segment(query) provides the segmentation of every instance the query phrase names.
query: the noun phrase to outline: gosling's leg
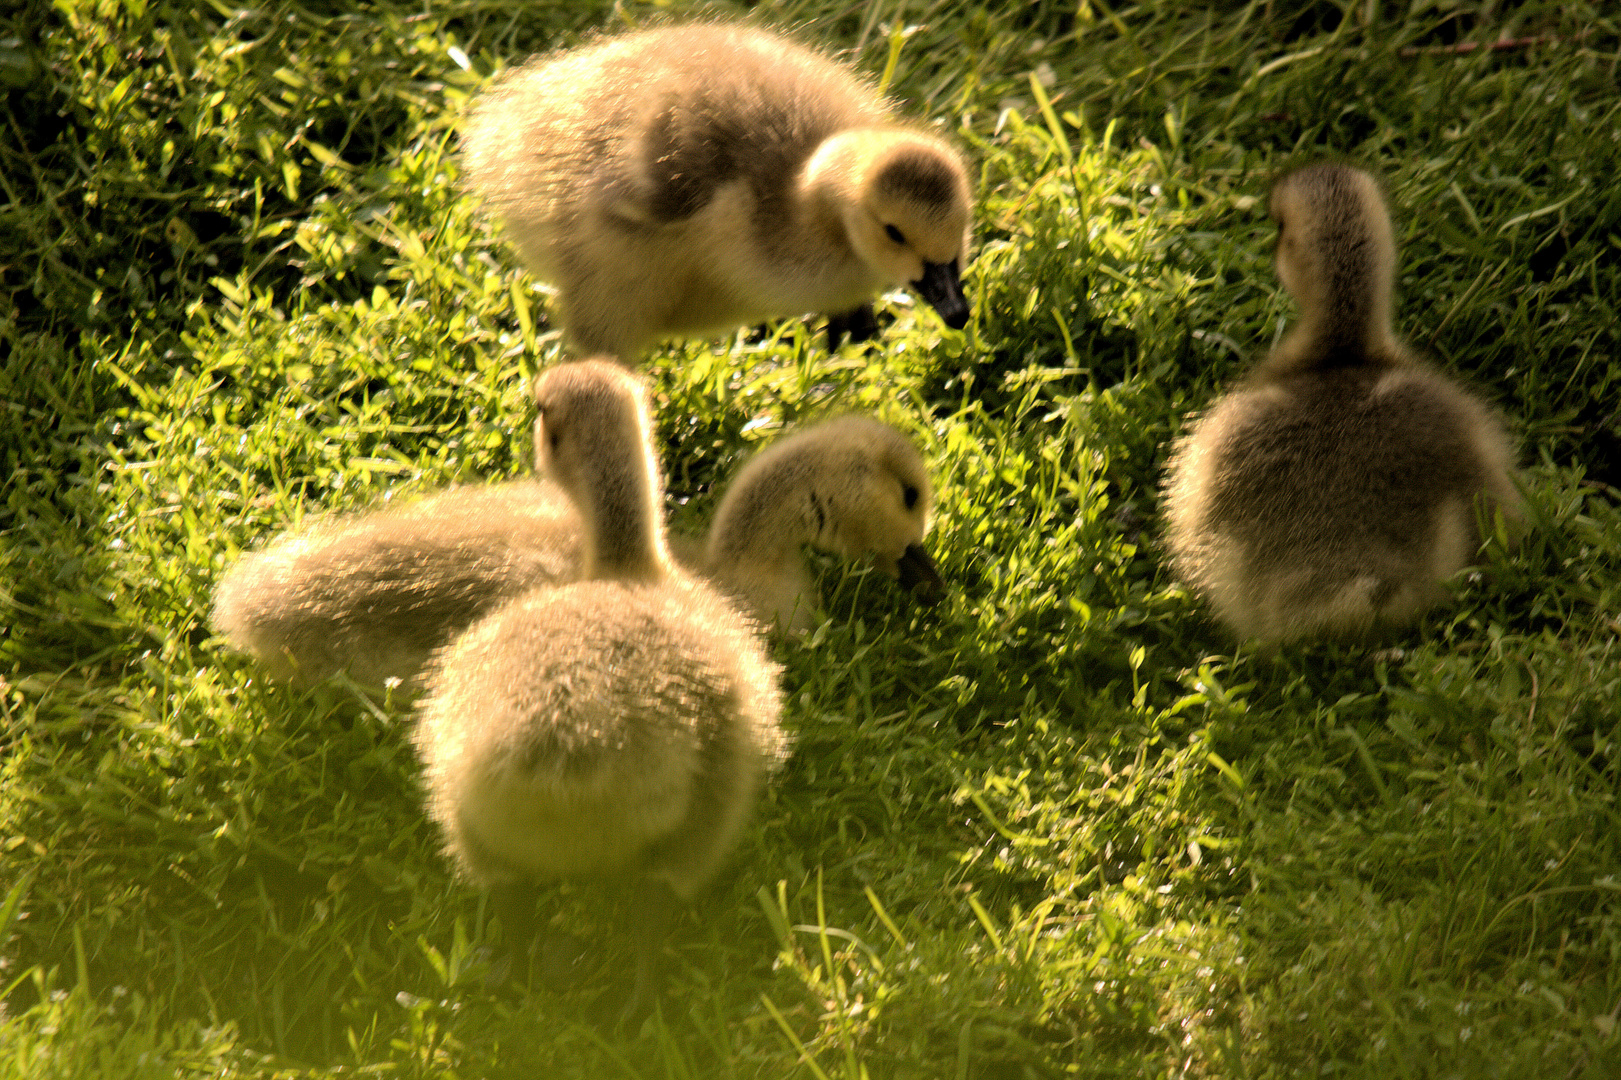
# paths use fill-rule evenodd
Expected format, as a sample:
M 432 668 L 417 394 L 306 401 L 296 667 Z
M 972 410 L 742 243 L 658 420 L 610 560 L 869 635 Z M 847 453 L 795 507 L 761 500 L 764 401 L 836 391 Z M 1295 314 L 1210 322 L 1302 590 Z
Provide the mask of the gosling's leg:
M 490 894 L 490 912 L 501 921 L 506 950 L 492 966 L 488 981 L 491 987 L 501 986 L 514 977 L 526 983 L 532 980 L 549 990 L 559 993 L 574 989 L 579 985 L 590 950 L 576 937 L 557 931 L 542 931 L 535 909 L 535 890 L 529 883 L 518 882 L 493 887 Z
M 846 333 L 852 343 L 859 343 L 876 338 L 879 329 L 872 305 L 867 303 L 849 311 L 829 316 L 827 326 L 829 351 L 836 351 Z
M 630 912 L 630 929 L 636 950 L 635 982 L 633 992 L 620 1017 L 621 1025 L 630 1026 L 638 1023 L 654 1009 L 661 986 L 660 954 L 679 912 L 681 901 L 666 883 L 659 881 L 641 882 Z
M 533 887 L 526 882 L 505 882 L 492 887 L 489 894 L 489 911 L 502 925 L 504 951 L 492 966 L 487 981 L 492 987 L 503 985 L 513 977 L 527 978 L 531 953 L 538 927 L 535 911 L 535 896 Z

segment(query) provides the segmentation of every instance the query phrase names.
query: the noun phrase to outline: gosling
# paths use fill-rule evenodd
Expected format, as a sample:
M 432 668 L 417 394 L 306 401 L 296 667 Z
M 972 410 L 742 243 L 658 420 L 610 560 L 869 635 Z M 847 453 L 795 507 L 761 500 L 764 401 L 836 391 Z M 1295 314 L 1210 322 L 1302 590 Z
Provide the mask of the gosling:
M 874 564 L 928 603 L 943 591 L 943 581 L 922 542 L 933 498 L 927 470 L 915 446 L 896 429 L 861 416 L 844 416 L 781 439 L 751 459 L 727 490 L 715 514 L 702 564 L 707 575 L 736 596 L 764 623 L 790 633 L 808 630 L 820 604 L 800 547 L 807 545 L 853 559 L 871 554 Z
M 698 23 L 629 33 L 538 58 L 506 74 L 478 99 L 463 132 L 462 168 L 467 186 L 495 212 L 530 270 L 555 286 L 558 320 L 578 351 L 610 354 L 629 365 L 659 339 L 709 334 L 779 316 L 828 311 L 830 347 L 847 331 L 858 341 L 875 333 L 870 297 L 907 282 L 956 330 L 970 316 L 959 277 L 968 242 L 972 198 L 966 169 L 958 152 L 940 138 L 896 121 L 889 103 L 852 70 L 775 33 L 739 26 Z
M 238 561 L 217 587 L 211 623 L 233 647 L 258 657 L 270 678 L 308 685 L 345 670 L 355 681 L 378 687 L 399 682 L 412 687 L 432 652 L 498 603 L 542 584 L 568 582 L 578 577 L 581 554 L 580 522 L 571 502 L 554 483 L 526 479 L 492 487 L 456 487 L 406 507 L 338 518 L 280 539 Z
M 1169 545 L 1176 574 L 1211 604 L 1217 617 L 1241 640 L 1255 640 L 1267 648 L 1302 639 L 1361 640 L 1412 622 L 1446 595 L 1443 582 L 1470 563 L 1481 541 L 1474 505 L 1478 496 L 1512 526 L 1520 517 L 1511 446 L 1499 422 L 1484 403 L 1420 361 L 1393 335 L 1391 311 L 1396 248 L 1388 210 L 1375 179 L 1349 166 L 1324 162 L 1288 173 L 1272 188 L 1271 214 L 1278 223 L 1277 273 L 1301 307 L 1301 320 L 1249 377 L 1195 422 L 1174 448 L 1164 489 Z
M 506 928 L 513 951 L 523 952 L 531 884 L 560 879 L 603 879 L 626 887 L 636 908 L 638 955 L 630 1015 L 652 1001 L 656 952 L 677 908 L 712 877 L 738 837 L 763 781 L 784 753 L 777 666 L 767 658 L 750 622 L 719 594 L 675 568 L 664 545 L 660 484 L 642 383 L 613 364 L 597 361 L 555 367 L 536 383 L 543 465 L 577 506 L 586 539 L 580 582 L 530 591 L 479 621 L 435 658 L 413 738 L 424 765 L 430 817 L 443 829 L 448 851 L 467 878 L 503 891 L 500 911 L 516 913 Z
M 259 657 L 269 677 L 307 685 L 344 670 L 357 682 L 378 687 L 394 681 L 414 691 L 430 654 L 500 603 L 543 584 L 565 584 L 580 577 L 581 522 L 567 496 L 550 480 L 532 479 L 485 487 L 456 487 L 406 507 L 342 517 L 276 540 L 262 551 L 243 556 L 217 587 L 212 623 L 234 648 Z M 677 541 L 680 560 L 732 595 L 761 625 L 787 634 L 808 630 L 820 604 L 800 549 L 805 544 L 852 558 L 867 556 L 921 600 L 931 602 L 944 586 L 922 540 L 933 497 L 928 475 L 917 449 L 899 432 L 875 421 L 849 415 L 789 436 L 754 457 L 725 492 L 707 541 Z

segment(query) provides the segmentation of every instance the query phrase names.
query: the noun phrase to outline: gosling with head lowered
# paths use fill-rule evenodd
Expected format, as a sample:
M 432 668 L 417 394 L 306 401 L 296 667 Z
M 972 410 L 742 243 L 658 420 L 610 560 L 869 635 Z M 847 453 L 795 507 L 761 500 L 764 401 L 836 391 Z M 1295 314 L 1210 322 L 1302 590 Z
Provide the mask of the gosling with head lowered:
M 586 353 L 609 353 L 628 365 L 660 339 L 709 334 L 779 316 L 827 311 L 831 344 L 847 331 L 859 340 L 876 332 L 869 298 L 885 289 L 909 282 L 954 329 L 968 321 L 959 272 L 967 250 L 972 198 L 967 171 L 957 150 L 935 135 L 897 121 L 888 102 L 852 70 L 781 35 L 742 26 L 698 23 L 629 33 L 547 55 L 507 73 L 479 98 L 463 131 L 463 171 L 467 185 L 493 210 L 531 271 L 557 287 L 557 317 L 575 347 Z
M 542 480 L 521 480 L 500 485 L 455 487 L 404 507 L 336 517 L 274 540 L 264 550 L 243 555 L 217 586 L 211 623 L 235 647 L 258 657 L 271 677 L 308 685 L 345 670 L 355 681 L 375 687 L 395 681 L 412 685 L 432 652 L 498 603 L 542 584 L 567 582 L 578 577 L 581 554 L 580 520 L 570 501 L 556 485 Z
M 455 487 L 405 507 L 337 517 L 275 540 L 260 552 L 244 555 L 217 587 L 212 624 L 232 645 L 261 659 L 271 677 L 309 684 L 342 671 L 368 686 L 398 680 L 414 690 L 429 655 L 498 604 L 542 584 L 564 584 L 580 576 L 581 521 L 567 495 L 550 479 L 525 479 L 496 485 Z M 851 558 L 872 557 L 876 565 L 925 603 L 934 600 L 944 585 L 922 542 L 933 497 L 922 455 L 901 432 L 870 419 L 847 415 L 789 435 L 753 457 L 725 492 L 706 542 L 674 539 L 680 560 L 735 597 L 765 627 L 791 633 L 811 628 L 819 601 L 800 547 L 807 545 Z
M 535 589 L 484 616 L 434 658 L 415 730 L 432 819 L 440 825 L 457 866 L 476 882 L 495 887 L 510 946 L 521 956 L 530 936 L 534 883 L 559 879 L 603 879 L 627 889 L 638 947 L 632 1014 L 652 1001 L 656 955 L 676 909 L 714 875 L 742 829 L 762 783 L 784 753 L 778 667 L 768 659 L 750 620 L 719 594 L 675 568 L 664 545 L 660 486 L 643 384 L 614 364 L 598 361 L 558 366 L 537 380 L 537 440 L 544 468 L 578 507 L 585 542 L 581 581 Z
M 1498 420 L 1480 400 L 1417 360 L 1393 334 L 1391 312 L 1396 245 L 1384 197 L 1372 176 L 1346 165 L 1325 162 L 1289 172 L 1272 188 L 1271 211 L 1279 226 L 1276 260 L 1279 278 L 1301 307 L 1300 321 L 1248 378 L 1195 421 L 1173 452 L 1164 491 L 1168 543 L 1177 575 L 1211 603 L 1216 615 L 1237 637 L 1271 646 L 1306 638 L 1360 639 L 1412 621 L 1447 595 L 1443 582 L 1470 563 L 1481 541 L 1475 503 L 1516 523 L 1520 514 L 1510 444 Z
M 933 496 L 926 468 L 915 446 L 896 429 L 862 416 L 843 416 L 786 437 L 752 457 L 726 491 L 714 517 L 702 563 L 703 570 L 721 586 L 740 598 L 762 621 L 788 633 L 811 629 L 819 600 L 801 549 L 804 544 L 850 558 L 870 556 L 877 567 L 927 603 L 937 598 L 944 584 L 922 541 Z

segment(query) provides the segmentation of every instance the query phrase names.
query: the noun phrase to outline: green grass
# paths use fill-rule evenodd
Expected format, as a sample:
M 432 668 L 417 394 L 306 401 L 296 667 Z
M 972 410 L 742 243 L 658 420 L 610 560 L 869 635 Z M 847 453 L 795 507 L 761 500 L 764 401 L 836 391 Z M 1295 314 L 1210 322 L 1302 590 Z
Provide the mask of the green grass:
M 1602 4 L 1028 4 L 1016 10 L 928 0 L 783 0 L 751 16 L 842 48 L 961 140 L 981 169 L 971 325 L 960 335 L 901 297 L 878 347 L 827 354 L 813 324 L 665 348 L 649 361 L 674 522 L 701 527 L 715 483 L 780 428 L 841 408 L 876 412 L 925 446 L 939 491 L 932 547 L 955 591 L 938 609 L 914 611 L 884 577 L 824 559 L 820 575 L 832 618 L 807 644 L 780 648 L 795 752 L 728 870 L 672 939 L 664 1013 L 640 1032 L 610 1037 L 592 1023 L 594 1000 L 630 961 L 589 889 L 557 889 L 553 921 L 602 945 L 585 991 L 486 991 L 481 897 L 455 880 L 422 813 L 405 703 L 336 680 L 303 693 L 265 684 L 206 629 L 212 583 L 240 552 L 310 515 L 529 468 L 526 378 L 561 356 L 542 295 L 455 189 L 455 115 L 491 71 L 598 26 L 662 18 L 670 6 L 465 0 L 195 5 L 158 0 L 60 0 L 0 16 L 0 486 L 0 1078 L 276 1076 L 1011 1078 L 1077 1076 L 1603 1077 L 1621 1069 L 1621 623 L 1621 319 L 1621 156 L 1617 18 Z M 1448 606 L 1380 647 L 1310 646 L 1266 658 L 1236 650 L 1163 568 L 1155 491 L 1169 438 L 1273 341 L 1294 311 L 1272 275 L 1264 193 L 1277 169 L 1319 153 L 1356 159 L 1387 179 L 1402 248 L 1397 329 L 1500 407 L 1518 438 L 1535 529 L 1516 550 L 1493 539 Z M 1505 36 L 1556 41 L 1470 55 L 1436 49 Z

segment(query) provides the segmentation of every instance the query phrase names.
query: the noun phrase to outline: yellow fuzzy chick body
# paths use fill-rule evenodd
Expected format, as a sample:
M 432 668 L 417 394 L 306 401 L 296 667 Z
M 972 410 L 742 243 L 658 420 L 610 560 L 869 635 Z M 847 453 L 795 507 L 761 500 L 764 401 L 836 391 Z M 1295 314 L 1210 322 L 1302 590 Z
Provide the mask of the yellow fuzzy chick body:
M 558 879 L 601 879 L 634 887 L 641 935 L 634 1003 L 647 1003 L 656 949 L 674 905 L 689 898 L 713 875 L 735 842 L 763 782 L 784 754 L 778 667 L 765 655 L 753 623 L 718 593 L 675 568 L 664 545 L 659 478 L 642 383 L 612 363 L 593 361 L 553 368 L 537 380 L 537 439 L 545 472 L 565 490 L 579 512 L 585 544 L 580 581 L 534 589 L 485 615 L 434 658 L 413 737 L 424 766 L 429 814 L 444 832 L 448 852 L 472 881 L 522 892 L 534 883 Z
M 1243 383 L 1215 403 L 1175 445 L 1164 490 L 1167 540 L 1177 575 L 1208 600 L 1217 616 L 1238 638 L 1271 646 L 1305 638 L 1363 639 L 1386 627 L 1408 624 L 1446 595 L 1444 582 L 1471 561 L 1482 538 L 1476 524 L 1476 500 L 1516 521 L 1519 501 L 1513 482 L 1513 454 L 1501 425 L 1482 401 L 1413 357 L 1390 329 L 1391 292 L 1396 252 L 1388 211 L 1374 178 L 1347 165 L 1319 164 L 1290 172 L 1273 188 L 1272 213 L 1279 223 L 1278 276 L 1302 307 L 1299 323 Z
M 870 297 L 884 289 L 911 282 L 954 328 L 964 326 L 969 312 L 959 284 L 971 217 L 971 189 L 960 155 L 943 139 L 895 121 L 887 102 L 851 70 L 778 34 L 734 25 L 698 23 L 624 34 L 542 57 L 504 74 L 477 100 L 463 131 L 463 169 L 466 185 L 490 206 L 531 271 L 556 286 L 559 321 L 578 350 L 612 355 L 628 365 L 660 339 L 710 334 L 784 315 L 823 311 L 870 330 Z

